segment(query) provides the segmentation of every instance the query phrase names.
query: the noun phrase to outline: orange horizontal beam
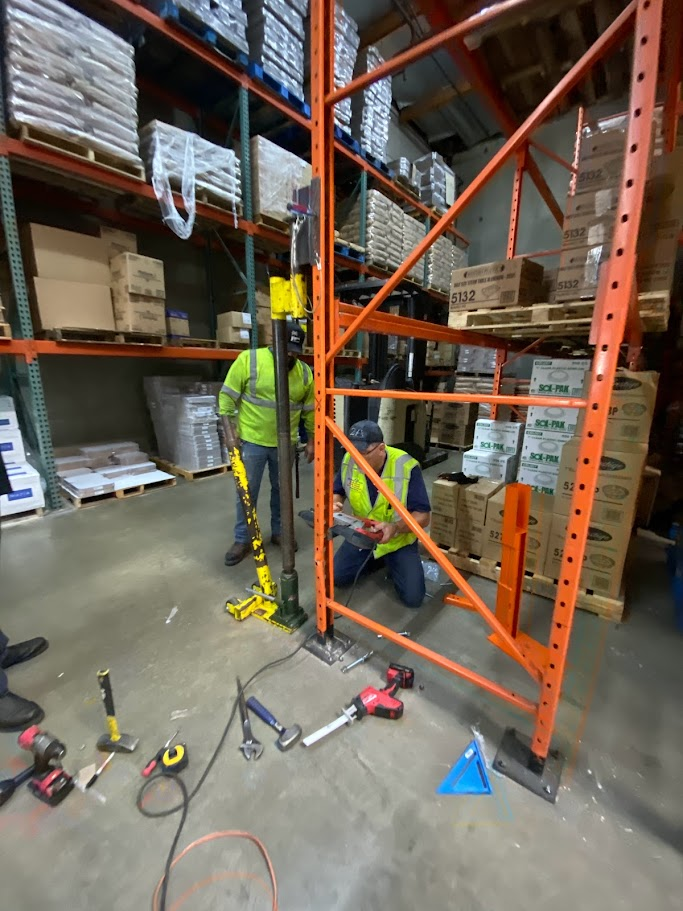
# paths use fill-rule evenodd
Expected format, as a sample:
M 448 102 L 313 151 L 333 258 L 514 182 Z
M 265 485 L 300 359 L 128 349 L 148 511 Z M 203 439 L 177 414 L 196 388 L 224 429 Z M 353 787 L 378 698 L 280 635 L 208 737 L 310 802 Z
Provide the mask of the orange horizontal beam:
M 433 53 L 455 39 L 462 38 L 496 18 L 502 14 L 517 11 L 534 4 L 539 0 L 504 0 L 434 35 L 398 54 L 371 71 L 363 74 L 326 96 L 325 103 L 333 105 L 383 78 L 390 76 L 401 71 L 411 64 Z
M 332 599 L 327 599 L 327 606 L 332 610 L 354 621 L 360 625 L 390 641 L 418 657 L 428 661 L 440 668 L 462 678 L 522 710 L 531 714 L 535 713 L 537 707 L 532 701 L 457 663 L 409 638 L 398 636 L 395 631 L 365 616 Z
M 381 398 L 446 402 L 455 403 L 488 403 L 500 405 L 533 406 L 539 406 L 580 409 L 586 408 L 586 399 L 554 396 L 524 395 L 496 395 L 492 393 L 459 393 L 419 392 L 411 390 L 382 390 L 373 388 L 369 389 L 340 388 L 327 388 L 327 394 L 333 396 L 337 395 L 366 398 Z
M 529 143 L 530 145 L 552 160 L 572 173 L 577 173 L 578 167 L 565 159 L 546 146 L 532 139 Z

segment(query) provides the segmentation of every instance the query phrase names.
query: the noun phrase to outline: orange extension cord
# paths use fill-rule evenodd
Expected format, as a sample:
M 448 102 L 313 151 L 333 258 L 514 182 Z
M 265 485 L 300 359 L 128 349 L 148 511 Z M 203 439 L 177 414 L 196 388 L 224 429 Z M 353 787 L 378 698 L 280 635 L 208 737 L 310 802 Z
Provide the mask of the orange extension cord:
M 203 887 L 221 879 L 231 876 L 252 878 L 261 883 L 265 889 L 272 897 L 272 911 L 278 911 L 278 904 L 277 883 L 274 868 L 266 848 L 259 838 L 249 832 L 238 830 L 225 830 L 206 835 L 189 844 L 173 861 L 170 867 L 169 872 L 194 848 L 215 840 L 225 838 L 241 838 L 252 842 L 259 850 L 265 861 L 271 881 L 271 887 L 269 891 L 264 879 L 253 874 L 243 873 L 226 873 L 208 877 L 192 885 L 173 905 L 170 911 L 175 911 L 193 894 Z M 152 904 L 153 911 L 159 911 L 159 896 L 164 880 L 163 875 L 158 882 L 154 892 Z

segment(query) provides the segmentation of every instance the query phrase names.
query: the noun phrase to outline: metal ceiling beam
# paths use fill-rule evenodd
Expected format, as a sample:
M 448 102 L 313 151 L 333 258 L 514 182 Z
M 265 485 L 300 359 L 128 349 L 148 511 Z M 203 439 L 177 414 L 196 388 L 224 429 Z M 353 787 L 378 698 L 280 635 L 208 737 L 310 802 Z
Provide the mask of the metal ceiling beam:
M 446 49 L 460 70 L 483 100 L 507 137 L 512 136 L 519 125 L 508 104 L 500 95 L 496 84 L 479 55 L 467 48 L 462 38 L 456 38 L 447 45 Z M 562 225 L 564 213 L 533 157 L 529 155 L 527 161 L 527 172 L 558 225 Z M 452 25 L 451 17 L 443 0 L 417 0 L 418 6 L 429 21 L 434 32 L 440 32 Z
M 400 110 L 399 119 L 400 123 L 409 123 L 425 115 L 446 105 L 472 90 L 472 86 L 467 81 L 461 81 L 453 85 L 446 85 L 436 91 L 428 93 Z
M 362 49 L 370 45 L 375 44 L 406 25 L 405 19 L 398 10 L 392 10 L 369 24 L 360 31 L 360 42 L 359 49 Z

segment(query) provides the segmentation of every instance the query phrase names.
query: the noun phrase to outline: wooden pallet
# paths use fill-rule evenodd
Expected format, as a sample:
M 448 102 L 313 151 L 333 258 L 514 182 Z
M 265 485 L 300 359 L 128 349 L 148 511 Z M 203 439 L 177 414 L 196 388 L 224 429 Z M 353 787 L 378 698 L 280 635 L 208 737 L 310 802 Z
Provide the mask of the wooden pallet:
M 139 484 L 138 485 L 132 484 L 130 486 L 115 491 L 116 498 L 121 499 L 126 499 L 132 497 L 138 496 L 155 489 L 171 487 L 176 486 L 176 478 L 169 478 L 156 481 Z
M 623 595 L 618 599 L 608 598 L 592 591 L 580 590 L 577 596 L 577 607 L 597 615 L 612 622 L 621 622 L 624 610 L 624 600 Z M 475 574 L 497 583 L 500 575 L 500 563 L 470 554 L 459 553 L 451 549 L 448 553 L 449 559 L 457 569 Z M 557 582 L 540 574 L 525 572 L 522 584 L 523 590 L 553 601 L 557 594 Z
M 5 322 L 0 322 L 0 339 L 4 338 L 9 339 L 13 338 L 11 333 L 10 324 Z
M 463 445 L 456 445 L 443 442 L 439 440 L 439 441 L 434 444 L 437 445 L 441 448 L 447 450 L 457 452 L 465 452 L 473 448 L 473 442 Z
M 8 524 L 14 521 L 26 520 L 32 518 L 43 517 L 46 511 L 44 507 L 37 507 L 33 509 L 0 517 L 3 524 Z
M 215 349 L 220 347 L 218 342 L 213 339 L 202 339 L 179 336 L 168 336 L 168 342 L 169 346 L 180 347 L 195 347 L 209 349 Z
M 142 181 L 146 180 L 144 168 L 140 165 L 123 160 L 112 154 L 100 151 L 89 146 L 86 139 L 80 140 L 73 140 L 60 136 L 45 129 L 24 125 L 19 128 L 19 137 L 25 144 L 59 152 L 70 157 L 91 162 L 108 171 Z
M 223 464 L 207 468 L 193 470 L 178 466 L 166 460 L 152 456 L 150 458 L 157 466 L 161 470 L 174 475 L 182 477 L 187 480 L 192 481 L 224 474 L 228 472 L 232 467 L 228 464 Z
M 290 230 L 289 224 L 281 220 L 275 218 L 265 213 L 257 213 L 254 217 L 255 224 L 264 226 L 285 234 L 289 236 Z
M 57 329 L 44 330 L 38 333 L 38 337 L 64 343 L 74 342 L 100 344 L 135 344 L 160 346 L 165 344 L 166 339 L 165 335 L 161 335 L 138 332 L 123 332 L 116 330 L 101 330 L 71 327 L 65 327 Z
M 116 501 L 116 493 L 115 491 L 87 497 L 80 497 L 62 487 L 60 489 L 61 495 L 67 499 L 73 506 L 80 509 L 91 507 L 108 500 Z
M 546 303 L 490 308 L 466 311 L 450 311 L 449 316 L 449 327 L 455 329 L 469 329 L 484 333 L 488 332 L 507 337 L 538 337 L 551 334 L 566 336 L 588 336 L 593 319 L 595 301 L 579 301 L 570 303 Z M 649 292 L 639 295 L 640 314 L 645 332 L 663 332 L 667 329 L 670 306 L 669 293 Z
M 362 357 L 362 352 L 357 349 L 342 349 L 335 357 L 353 358 L 356 359 Z M 314 356 L 314 348 L 305 345 L 303 349 L 303 354 L 307 356 Z

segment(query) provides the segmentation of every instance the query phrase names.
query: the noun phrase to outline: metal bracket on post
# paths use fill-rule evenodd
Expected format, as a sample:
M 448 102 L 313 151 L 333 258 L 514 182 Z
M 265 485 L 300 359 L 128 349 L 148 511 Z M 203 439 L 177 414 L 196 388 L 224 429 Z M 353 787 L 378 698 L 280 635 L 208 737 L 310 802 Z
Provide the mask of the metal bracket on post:
M 536 795 L 553 804 L 556 802 L 564 761 L 558 751 L 551 749 L 544 761 L 532 752 L 530 738 L 520 733 L 514 728 L 507 728 L 493 762 L 493 769 L 524 787 Z
M 341 660 L 346 652 L 350 649 L 354 642 L 349 636 L 335 632 L 334 627 L 329 627 L 323 635 L 319 633 L 307 642 L 304 649 L 330 666 Z

